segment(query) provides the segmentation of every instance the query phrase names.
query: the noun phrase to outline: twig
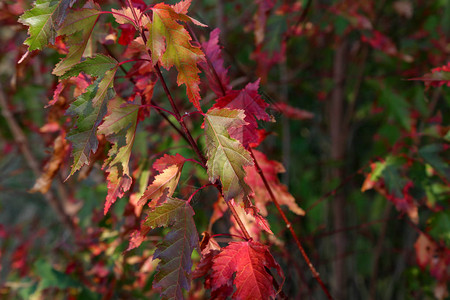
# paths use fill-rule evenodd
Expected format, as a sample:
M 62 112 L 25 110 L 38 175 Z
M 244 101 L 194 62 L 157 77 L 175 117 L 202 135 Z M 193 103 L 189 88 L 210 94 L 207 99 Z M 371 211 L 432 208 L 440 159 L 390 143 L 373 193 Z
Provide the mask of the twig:
M 173 99 L 158 65 L 156 62 L 154 68 L 166 94 L 172 107 L 175 117 L 181 126 L 188 141 L 192 148 L 196 153 L 205 169 L 207 160 L 199 148 L 185 124 Z M 237 222 L 247 240 L 251 240 L 251 237 L 243 224 L 234 208 L 229 201 L 225 201 L 233 216 Z M 138 20 L 137 15 L 133 6 L 130 0 L 127 0 L 129 6 L 135 19 Z M 144 33 L 142 29 L 139 32 L 142 39 L 145 45 L 147 44 L 147 38 Z M 222 188 L 220 183 L 214 184 L 222 195 Z M 151 50 L 147 49 L 148 53 L 151 58 Z
M 318 273 L 315 269 L 304 250 L 300 242 L 293 229 L 291 224 L 285 215 L 278 203 L 261 169 L 258 164 L 251 148 L 250 147 L 249 151 L 253 159 L 258 172 L 262 179 L 271 197 L 283 219 L 295 240 L 299 250 L 304 258 L 314 277 L 318 282 L 324 291 L 328 298 L 328 299 L 332 299 L 331 295 L 323 283 Z M 212 70 L 218 83 L 221 88 L 223 95 L 225 95 L 225 89 L 216 72 L 212 64 L 206 56 L 206 59 L 209 66 Z M 233 215 L 237 214 L 234 209 L 232 205 L 226 201 L 229 208 L 232 211 Z M 201 46 L 194 32 L 189 28 L 189 30 L 194 37 L 198 44 Z M 239 223 L 242 221 L 237 217 L 236 219 L 240 227 L 244 229 L 244 225 Z M 274 285 L 277 286 L 278 285 L 274 279 Z M 246 234 L 246 232 L 243 233 Z
M 169 119 L 167 115 L 163 114 L 165 113 L 159 110 L 156 110 L 158 114 L 164 118 L 169 124 L 172 127 L 178 132 L 183 139 L 185 139 L 189 144 L 189 141 L 182 131 Z M 115 56 L 107 46 L 108 45 L 103 44 L 104 47 L 108 54 L 112 57 L 117 60 L 117 59 Z M 125 75 L 126 74 L 128 73 L 125 69 L 122 64 L 119 64 L 119 67 Z M 126 77 L 134 84 L 136 84 L 136 81 L 131 77 Z
M 260 176 L 270 196 L 272 201 L 275 205 L 282 218 L 293 237 L 296 244 L 316 281 L 317 281 L 326 295 L 328 299 L 333 299 L 330 293 L 326 287 L 321 279 L 319 274 L 311 262 L 305 251 L 290 222 L 282 210 L 272 190 L 265 177 L 263 172 L 258 163 L 251 148 L 249 150 L 252 157 L 254 161 L 257 172 Z

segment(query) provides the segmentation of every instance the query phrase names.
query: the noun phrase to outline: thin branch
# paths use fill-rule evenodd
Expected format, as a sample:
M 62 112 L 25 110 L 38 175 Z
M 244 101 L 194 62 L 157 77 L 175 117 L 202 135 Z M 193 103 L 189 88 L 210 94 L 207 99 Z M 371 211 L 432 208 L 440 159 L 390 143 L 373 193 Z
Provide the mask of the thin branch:
M 157 75 L 160 80 L 167 97 L 172 107 L 174 113 L 177 120 L 181 126 L 188 141 L 192 148 L 196 152 L 205 170 L 207 160 L 199 148 L 185 124 L 183 120 L 168 88 L 164 78 L 157 63 L 153 66 L 156 71 Z M 250 240 L 251 238 L 242 221 L 237 213 L 234 208 L 229 201 L 225 201 L 232 214 L 242 231 L 246 239 Z M 129 6 L 136 21 L 138 19 L 134 8 L 130 0 L 127 0 Z M 147 44 L 147 38 L 142 28 L 139 32 L 142 39 L 145 45 Z M 222 187 L 220 183 L 215 183 L 215 185 L 219 191 L 222 196 Z M 148 54 L 149 54 L 151 58 L 151 50 L 147 49 Z
M 321 279 L 319 274 L 311 262 L 305 251 L 290 222 L 282 210 L 267 180 L 264 175 L 264 174 L 257 161 L 251 148 L 249 150 L 255 164 L 255 167 L 263 182 L 271 198 L 287 227 L 291 233 L 297 246 L 301 253 L 311 272 L 316 281 L 317 281 L 326 295 L 328 299 L 333 299 L 330 293 Z
M 156 110 L 159 115 L 161 116 L 168 122 L 170 126 L 176 130 L 181 137 L 189 143 L 189 141 L 183 132 L 160 110 Z M 108 54 L 112 57 L 117 60 L 117 59 L 115 56 L 107 46 L 108 45 L 103 44 L 104 47 Z M 119 67 L 125 75 L 128 73 L 125 69 L 122 64 L 119 64 Z M 135 86 L 136 82 L 132 77 L 131 77 L 127 77 Z M 172 114 L 174 113 L 169 113 Z

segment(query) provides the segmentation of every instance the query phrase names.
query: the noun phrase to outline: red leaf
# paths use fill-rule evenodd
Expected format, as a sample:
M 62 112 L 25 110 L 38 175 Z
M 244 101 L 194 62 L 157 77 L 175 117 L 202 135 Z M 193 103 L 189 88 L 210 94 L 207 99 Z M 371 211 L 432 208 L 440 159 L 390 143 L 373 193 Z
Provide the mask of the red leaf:
M 195 280 L 195 278 L 205 277 L 205 288 L 209 289 L 211 288 L 210 283 L 211 279 L 210 276 L 211 268 L 212 270 L 213 259 L 216 255 L 220 253 L 220 247 L 216 241 L 210 236 L 208 232 L 203 232 L 203 238 L 200 245 L 202 257 L 199 263 L 194 271 L 193 270 L 192 276 Z
M 212 65 L 214 69 L 214 71 L 208 66 L 207 62 L 202 61 L 198 64 L 204 71 L 209 83 L 209 86 L 214 93 L 220 97 L 225 95 L 223 94 L 231 89 L 227 72 L 228 70 L 224 68 L 224 61 L 222 57 L 221 51 L 221 47 L 219 45 L 219 38 L 220 30 L 217 28 L 210 33 L 209 41 L 202 43 L 203 49 L 207 58 Z M 218 79 L 221 83 L 219 85 Z
M 416 257 L 418 265 L 423 269 L 429 266 L 431 275 L 440 281 L 448 279 L 448 267 L 450 264 L 450 250 L 444 248 L 439 246 L 435 241 L 433 241 L 426 235 L 422 233 L 415 242 L 414 247 L 416 251 Z
M 183 165 L 186 160 L 187 159 L 177 153 L 175 156 L 166 154 L 162 157 L 156 160 L 153 164 L 153 168 L 158 171 L 162 172 L 169 167 L 173 165 Z
M 133 25 L 129 24 L 121 24 L 119 27 L 120 30 L 121 28 L 121 35 L 118 41 L 119 44 L 123 45 L 127 45 L 131 43 L 134 39 L 135 33 L 136 33 L 136 29 Z
M 421 77 L 409 79 L 410 80 L 419 80 L 424 82 L 427 90 L 430 86 L 435 87 L 439 87 L 445 85 L 450 86 L 450 62 L 446 65 L 444 65 L 440 67 L 433 68 L 430 73 L 428 73 Z
M 271 108 L 278 111 L 284 115 L 288 118 L 296 120 L 308 120 L 313 118 L 314 114 L 308 111 L 293 107 L 284 102 L 280 102 L 275 105 L 272 105 Z
M 251 241 L 245 242 L 231 242 L 221 253 L 214 257 L 212 269 L 212 292 L 225 289 L 229 293 L 233 292 L 231 288 L 234 282 L 236 290 L 232 296 L 235 299 L 266 299 L 275 298 L 276 292 L 272 284 L 273 279 L 271 275 L 267 272 L 265 268 L 275 268 L 280 277 L 284 278 L 280 267 L 273 258 L 267 247 L 259 243 Z M 226 297 L 230 294 L 221 296 Z
M 276 161 L 270 160 L 262 153 L 254 149 L 253 152 L 257 161 L 278 201 L 282 205 L 287 205 L 289 209 L 298 215 L 304 215 L 305 213 L 303 209 L 299 207 L 295 201 L 295 199 L 288 191 L 287 187 L 280 183 L 277 174 L 285 172 L 285 170 L 282 164 Z M 272 201 L 271 197 L 255 167 L 256 166 L 249 166 L 244 168 L 247 174 L 244 181 L 250 186 L 251 186 L 254 192 L 254 198 L 256 207 L 260 210 L 263 216 L 267 216 L 267 212 L 266 205 Z
M 397 54 L 397 49 L 394 43 L 388 37 L 384 35 L 380 32 L 376 30 L 373 30 L 373 36 L 371 37 L 362 36 L 362 41 L 368 43 L 374 48 L 382 51 L 389 55 L 394 56 Z
M 232 128 L 228 131 L 231 137 L 241 142 L 241 143 L 246 149 L 249 145 L 256 146 L 260 139 L 257 130 L 258 127 L 257 120 L 270 121 L 272 120 L 265 110 L 269 105 L 262 99 L 258 93 L 259 81 L 258 79 L 256 82 L 247 84 L 245 88 L 239 91 L 229 91 L 226 96 L 219 98 L 213 108 L 220 108 L 239 109 L 244 110 L 245 116 L 244 121 L 248 123 L 247 125 L 236 128 Z

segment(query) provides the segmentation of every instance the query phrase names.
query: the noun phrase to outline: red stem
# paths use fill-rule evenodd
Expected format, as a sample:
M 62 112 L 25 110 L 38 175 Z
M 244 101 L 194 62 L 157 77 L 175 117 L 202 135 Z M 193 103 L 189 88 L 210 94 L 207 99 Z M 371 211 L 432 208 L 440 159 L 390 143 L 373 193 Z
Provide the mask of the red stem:
M 164 90 L 168 98 L 174 112 L 175 117 L 181 126 L 187 139 L 192 148 L 196 153 L 200 160 L 204 168 L 206 169 L 206 163 L 207 161 L 203 154 L 198 147 L 197 143 L 194 140 L 190 132 L 186 126 L 173 99 L 162 74 L 159 67 L 157 62 L 154 67 L 157 75 L 160 80 Z M 242 231 L 246 239 L 250 241 L 251 237 L 239 217 L 233 206 L 227 201 L 225 201 Z M 129 6 L 131 10 L 136 22 L 138 19 L 136 13 L 132 4 L 130 0 L 127 0 Z M 142 29 L 139 31 L 145 45 L 147 44 L 147 38 Z M 216 186 L 222 195 L 222 189 L 220 183 L 214 186 Z M 148 53 L 151 58 L 151 50 L 147 49 Z
M 209 186 L 214 185 L 211 183 L 207 183 L 209 184 L 206 184 L 194 191 L 189 198 L 187 202 L 190 203 L 190 202 L 195 195 L 201 190 Z
M 241 239 L 246 239 L 243 237 L 238 235 L 228 234 L 214 234 L 216 235 L 212 235 L 211 238 L 214 238 L 220 236 L 224 236 L 233 237 Z
M 249 150 L 252 157 L 254 161 L 256 169 L 262 180 L 271 198 L 287 227 L 291 233 L 294 239 L 296 244 L 308 266 L 313 276 L 319 284 L 326 295 L 328 299 L 333 299 L 330 293 L 321 279 L 319 274 L 311 262 L 305 251 L 290 222 L 282 210 L 272 190 L 265 177 L 263 172 L 258 163 L 251 148 Z

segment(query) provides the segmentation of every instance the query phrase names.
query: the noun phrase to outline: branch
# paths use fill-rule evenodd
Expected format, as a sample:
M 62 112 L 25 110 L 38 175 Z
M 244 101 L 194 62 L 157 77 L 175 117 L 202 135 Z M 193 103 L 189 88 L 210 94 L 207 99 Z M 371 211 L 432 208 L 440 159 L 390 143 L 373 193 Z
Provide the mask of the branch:
M 291 233 L 294 239 L 296 244 L 309 268 L 313 276 L 319 284 L 326 295 L 328 299 L 333 299 L 331 295 L 321 279 L 319 274 L 311 262 L 305 251 L 290 222 L 282 210 L 267 180 L 264 175 L 264 174 L 257 161 L 251 148 L 249 150 L 255 164 L 255 167 L 263 182 L 271 198 L 287 227 Z
M 158 114 L 164 118 L 169 124 L 172 127 L 178 132 L 183 139 L 185 139 L 189 144 L 189 141 L 182 131 L 164 114 L 165 113 L 159 110 L 156 110 Z M 108 45 L 103 44 L 104 47 L 108 54 L 112 57 L 117 60 L 117 59 L 107 46 Z M 125 69 L 122 64 L 119 64 L 119 67 L 125 75 L 126 74 L 128 73 Z M 131 77 L 127 77 L 135 86 L 136 82 L 132 77 Z
M 185 124 L 184 119 L 182 118 L 178 109 L 167 86 L 166 82 L 160 70 L 158 63 L 156 63 L 154 67 L 156 71 L 157 75 L 160 80 L 167 97 L 172 107 L 175 117 L 181 126 L 188 141 L 192 148 L 196 153 L 200 160 L 204 169 L 206 169 L 206 164 L 207 160 L 199 148 Z M 250 241 L 251 237 L 240 219 L 237 213 L 232 205 L 227 201 L 225 201 L 242 231 L 246 239 Z M 138 20 L 137 15 L 133 6 L 130 0 L 126 0 L 129 6 L 136 21 Z M 142 28 L 139 32 L 142 39 L 145 45 L 147 44 L 147 38 Z M 223 194 L 221 184 L 216 182 L 215 185 L 219 191 L 221 195 Z M 151 58 L 151 53 L 149 49 L 147 51 Z

